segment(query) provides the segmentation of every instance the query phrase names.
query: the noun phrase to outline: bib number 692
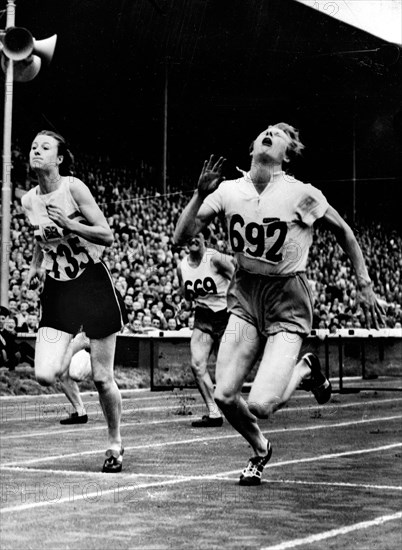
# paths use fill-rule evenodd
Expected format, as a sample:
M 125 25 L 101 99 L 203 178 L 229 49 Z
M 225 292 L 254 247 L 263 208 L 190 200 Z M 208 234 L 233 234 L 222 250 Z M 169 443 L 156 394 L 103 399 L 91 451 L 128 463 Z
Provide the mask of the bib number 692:
M 287 232 L 287 226 L 286 222 L 276 220 L 269 223 L 266 226 L 253 222 L 246 224 L 241 215 L 235 213 L 230 220 L 229 235 L 231 246 L 234 252 L 244 252 L 253 257 L 258 258 L 263 258 L 272 263 L 278 263 L 282 261 L 283 257 L 281 250 L 286 238 Z M 266 249 L 266 238 L 276 237 L 276 239 L 270 247 Z M 239 230 L 244 228 L 244 236 Z

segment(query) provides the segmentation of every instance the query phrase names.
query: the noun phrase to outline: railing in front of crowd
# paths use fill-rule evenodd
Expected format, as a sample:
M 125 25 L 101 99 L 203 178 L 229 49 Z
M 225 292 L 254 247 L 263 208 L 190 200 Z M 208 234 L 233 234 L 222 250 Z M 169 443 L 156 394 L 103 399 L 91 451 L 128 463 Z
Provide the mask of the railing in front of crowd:
M 309 351 L 315 353 L 319 358 L 327 376 L 333 381 L 334 391 L 341 393 L 358 392 L 363 390 L 378 391 L 402 391 L 402 329 L 382 329 L 378 330 L 356 329 L 341 329 L 332 334 L 326 329 L 315 329 L 304 341 L 300 355 Z M 150 386 L 151 391 L 171 390 L 175 388 L 194 388 L 195 384 L 191 369 L 190 342 L 192 330 L 187 329 L 176 331 L 152 331 L 146 334 L 118 334 L 117 339 L 115 364 L 123 367 L 142 368 L 149 372 Z M 36 334 L 20 334 L 17 341 L 26 341 L 34 348 Z M 216 352 L 212 352 L 208 367 L 214 380 Z M 259 359 L 246 380 L 245 392 L 252 382 L 259 363 Z

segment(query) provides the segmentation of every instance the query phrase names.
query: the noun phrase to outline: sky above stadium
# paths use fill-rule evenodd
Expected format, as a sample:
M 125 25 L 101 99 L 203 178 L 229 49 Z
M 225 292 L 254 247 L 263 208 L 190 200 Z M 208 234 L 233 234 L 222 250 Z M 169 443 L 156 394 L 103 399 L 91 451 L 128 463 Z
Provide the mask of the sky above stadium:
M 376 36 L 390 42 L 402 44 L 402 2 L 398 0 L 338 0 L 334 1 L 322 0 L 296 0 L 299 2 L 313 9 L 320 11 L 325 14 Z

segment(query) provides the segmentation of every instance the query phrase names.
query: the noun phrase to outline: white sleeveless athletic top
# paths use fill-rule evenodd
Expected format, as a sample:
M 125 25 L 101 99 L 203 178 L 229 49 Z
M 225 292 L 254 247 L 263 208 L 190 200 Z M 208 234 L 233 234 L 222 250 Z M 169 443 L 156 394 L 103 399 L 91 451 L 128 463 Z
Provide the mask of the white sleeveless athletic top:
M 34 230 L 35 239 L 43 251 L 44 257 L 43 266 L 50 277 L 62 281 L 66 281 L 77 278 L 89 264 L 99 262 L 105 246 L 91 243 L 78 235 L 71 233 L 57 225 L 48 217 L 46 207 L 51 204 L 56 205 L 63 209 L 69 218 L 73 218 L 82 223 L 87 223 L 69 189 L 69 178 L 63 178 L 60 187 L 56 190 L 47 194 L 40 194 L 39 186 L 34 187 L 22 197 L 21 202 L 30 223 Z
M 262 193 L 258 194 L 248 174 L 236 180 L 222 182 L 214 192 L 205 198 L 204 203 L 216 212 L 224 212 L 226 217 L 231 247 L 236 256 L 238 265 L 249 272 L 270 276 L 286 275 L 305 270 L 309 251 L 312 241 L 312 227 L 315 221 L 324 215 L 329 205 L 321 191 L 309 184 L 305 184 L 282 172 L 273 175 L 271 181 Z
M 185 290 L 200 307 L 207 307 L 216 312 L 225 309 L 227 306 L 226 295 L 229 284 L 229 280 L 220 274 L 217 274 L 211 265 L 211 260 L 214 254 L 220 254 L 216 250 L 207 248 L 201 261 L 199 267 L 191 267 L 188 262 L 188 255 L 182 260 L 180 266 Z

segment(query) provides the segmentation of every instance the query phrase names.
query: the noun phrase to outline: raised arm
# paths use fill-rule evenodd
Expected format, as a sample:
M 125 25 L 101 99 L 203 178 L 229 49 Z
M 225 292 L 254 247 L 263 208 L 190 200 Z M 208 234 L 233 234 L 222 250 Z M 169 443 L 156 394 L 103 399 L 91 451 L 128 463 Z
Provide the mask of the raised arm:
M 69 218 L 61 208 L 53 205 L 48 205 L 48 212 L 49 218 L 61 227 L 64 227 L 74 233 L 95 244 L 110 246 L 113 241 L 113 234 L 104 215 L 96 203 L 94 198 L 86 185 L 78 179 L 74 178 L 73 182 L 70 183 L 70 190 L 73 197 L 77 203 L 81 212 L 86 219 L 89 225 L 80 222 Z
M 183 211 L 179 218 L 175 231 L 173 239 L 176 244 L 181 244 L 201 231 L 212 220 L 216 213 L 209 207 L 203 204 L 204 198 L 215 190 L 223 179 L 222 172 L 222 167 L 225 160 L 222 156 L 215 162 L 212 154 L 210 159 L 204 163 L 198 182 L 197 187 L 192 198 Z
M 364 310 L 368 327 L 371 324 L 367 318 L 367 313 L 370 312 L 374 328 L 379 329 L 379 322 L 384 323 L 382 318 L 383 310 L 376 297 L 373 290 L 372 285 L 365 262 L 362 251 L 352 230 L 350 227 L 333 207 L 329 206 L 323 217 L 323 220 L 336 237 L 339 244 L 349 257 L 356 273 L 358 289 L 358 298 Z

